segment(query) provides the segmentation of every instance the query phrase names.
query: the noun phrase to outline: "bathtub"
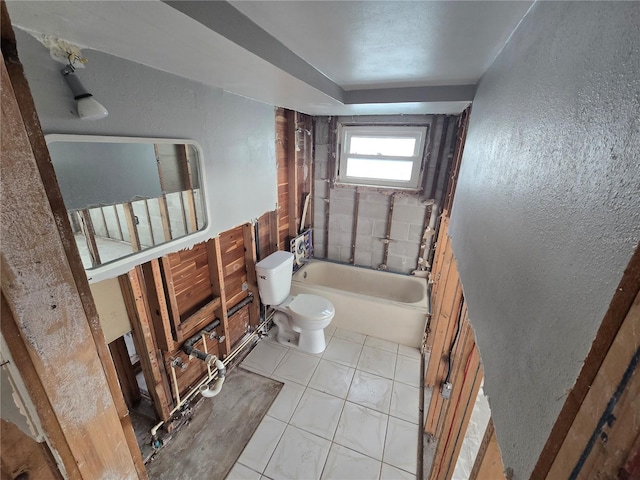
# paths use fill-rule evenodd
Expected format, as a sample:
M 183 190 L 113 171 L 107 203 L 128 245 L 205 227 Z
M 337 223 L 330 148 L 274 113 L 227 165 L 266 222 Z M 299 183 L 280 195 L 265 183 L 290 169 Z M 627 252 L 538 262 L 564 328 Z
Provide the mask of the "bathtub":
M 312 260 L 294 273 L 291 290 L 292 294 L 308 293 L 320 295 L 331 301 L 335 308 L 335 316 L 331 325 L 412 347 L 419 348 L 421 343 L 428 311 L 428 292 L 426 279 L 317 260 Z

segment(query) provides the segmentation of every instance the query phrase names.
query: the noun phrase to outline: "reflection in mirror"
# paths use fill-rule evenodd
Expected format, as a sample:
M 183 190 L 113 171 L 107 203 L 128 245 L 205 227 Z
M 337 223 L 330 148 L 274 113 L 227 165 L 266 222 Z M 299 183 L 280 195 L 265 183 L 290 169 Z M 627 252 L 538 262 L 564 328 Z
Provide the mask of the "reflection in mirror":
M 48 135 L 47 141 L 52 161 L 84 267 L 89 270 L 141 251 L 185 236 L 203 229 L 206 225 L 206 216 L 201 185 L 200 150 L 193 142 L 176 140 L 68 135 Z

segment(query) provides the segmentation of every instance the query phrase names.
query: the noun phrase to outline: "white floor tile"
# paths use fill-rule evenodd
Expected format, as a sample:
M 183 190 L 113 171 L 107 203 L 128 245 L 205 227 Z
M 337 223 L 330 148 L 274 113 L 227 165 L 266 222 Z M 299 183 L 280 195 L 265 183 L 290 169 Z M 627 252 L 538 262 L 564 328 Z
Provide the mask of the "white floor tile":
M 417 424 L 419 420 L 419 388 L 408 385 L 398 382 L 394 382 L 389 413 L 392 416 Z
M 387 378 L 392 379 L 394 378 L 394 374 L 397 355 L 396 354 L 369 346 L 364 346 L 360 355 L 356 369 Z
M 396 467 L 414 474 L 416 473 L 417 463 L 418 431 L 419 426 L 393 417 L 389 417 L 385 445 L 383 461 Z
M 250 369 L 265 373 L 270 376 L 288 351 L 288 348 L 271 342 L 260 341 L 244 360 L 241 365 L 249 368 Z
M 378 461 L 347 448 L 334 443 L 331 447 L 322 475 L 322 480 L 376 480 L 379 476 L 381 466 L 381 462 Z
M 277 444 L 287 425 L 283 422 L 269 416 L 265 416 L 256 431 L 240 456 L 238 462 L 258 472 L 263 472 Z
M 368 336 L 365 341 L 365 345 L 373 347 L 387 351 L 393 353 L 398 353 L 398 349 L 399 345 L 396 343 L 374 337 Z
M 305 387 L 294 382 L 289 381 L 285 379 L 281 379 L 276 377 L 271 377 L 276 380 L 283 381 L 284 385 L 266 415 L 268 415 L 284 422 L 288 423 L 304 392 Z
M 365 407 L 373 409 L 388 415 L 391 399 L 393 383 L 392 380 L 356 370 L 347 398 L 347 400 Z
M 274 375 L 306 386 L 311 378 L 320 359 L 319 357 L 308 355 L 293 349 L 290 349 L 272 374 Z
M 365 343 L 366 335 L 348 330 L 343 329 L 338 327 L 333 334 L 333 337 L 338 338 L 360 344 L 361 345 Z
M 302 479 L 315 480 L 319 479 L 330 448 L 331 442 L 327 440 L 289 425 L 286 429 L 264 472 L 269 477 L 277 480 L 286 479 L 297 480 Z
M 394 380 L 398 382 L 404 383 L 418 388 L 420 384 L 420 359 L 415 359 L 404 356 L 398 356 L 396 364 L 395 375 Z
M 334 442 L 352 449 L 378 460 L 382 460 L 384 445 L 385 434 L 388 416 L 379 412 L 348 402 L 347 402 L 344 407 L 334 439 Z
M 405 356 L 416 359 L 420 359 L 421 357 L 419 349 L 413 347 L 409 347 L 405 345 L 399 345 L 398 352 L 399 355 Z
M 357 364 L 360 353 L 362 349 L 362 345 L 340 339 L 334 336 L 325 350 L 323 358 L 338 363 L 355 368 Z
M 225 480 L 260 480 L 261 474 L 256 472 L 245 466 L 239 463 L 236 463 L 227 476 Z
M 309 432 L 322 437 L 328 440 L 332 440 L 335 433 L 342 410 L 344 404 L 344 400 L 307 387 L 291 419 L 290 424 Z
M 415 480 L 416 476 L 392 466 L 384 463 L 383 462 L 381 471 L 380 480 Z
M 329 326 L 324 329 L 324 333 L 330 337 L 333 336 L 336 330 L 336 326 L 330 324 Z
M 309 383 L 309 387 L 341 398 L 346 398 L 355 370 L 355 369 L 323 359 L 319 363 Z

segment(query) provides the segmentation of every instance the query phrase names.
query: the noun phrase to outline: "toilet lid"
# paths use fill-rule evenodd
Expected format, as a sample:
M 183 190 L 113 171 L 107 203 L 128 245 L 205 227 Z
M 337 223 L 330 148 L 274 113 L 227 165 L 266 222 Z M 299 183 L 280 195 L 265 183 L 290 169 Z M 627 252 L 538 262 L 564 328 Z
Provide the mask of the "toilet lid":
M 321 296 L 309 294 L 297 294 L 289 305 L 289 309 L 294 313 L 302 317 L 319 320 L 332 316 L 335 312 L 333 304 L 329 301 Z

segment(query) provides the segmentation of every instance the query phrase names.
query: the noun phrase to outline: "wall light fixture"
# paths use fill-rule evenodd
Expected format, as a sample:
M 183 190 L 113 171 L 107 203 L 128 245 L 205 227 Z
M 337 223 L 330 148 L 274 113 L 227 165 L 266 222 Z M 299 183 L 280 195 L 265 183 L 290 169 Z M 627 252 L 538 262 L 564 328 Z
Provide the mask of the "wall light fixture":
M 75 68 L 71 63 L 60 70 L 76 101 L 76 107 L 78 116 L 84 120 L 96 120 L 104 118 L 108 116 L 108 110 L 94 98 L 92 94 L 87 91 L 79 79 L 75 74 Z

